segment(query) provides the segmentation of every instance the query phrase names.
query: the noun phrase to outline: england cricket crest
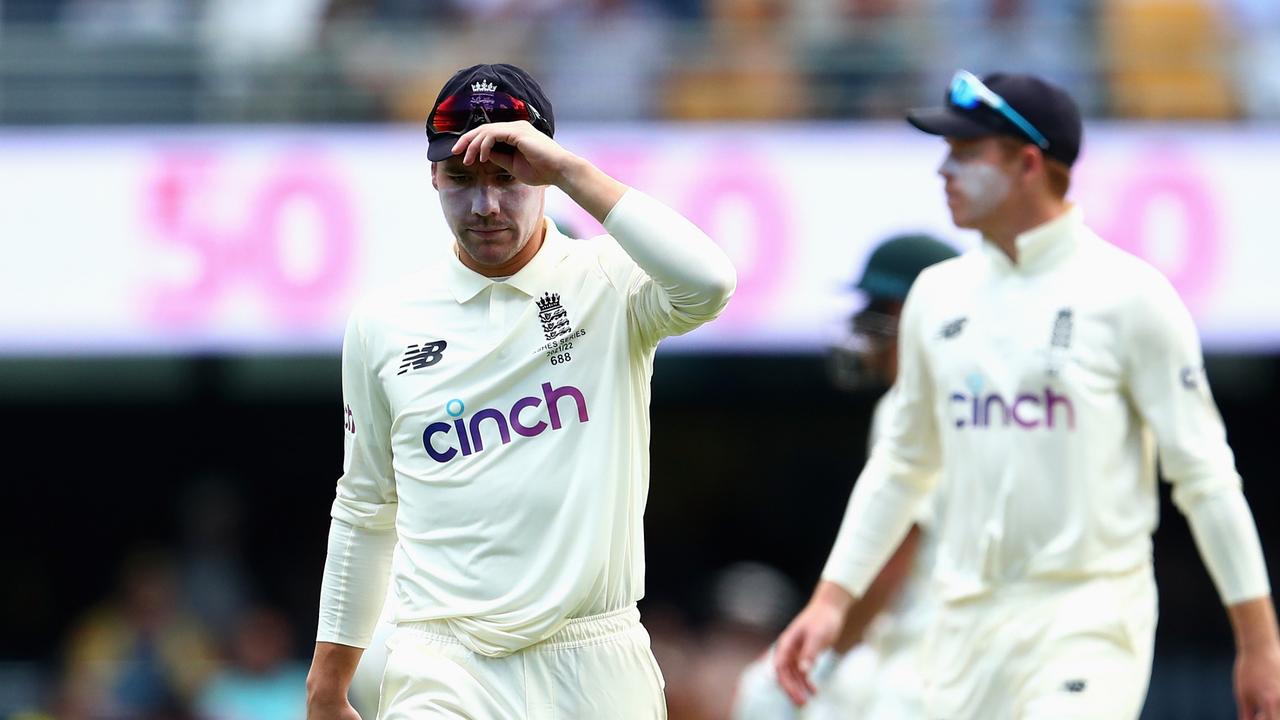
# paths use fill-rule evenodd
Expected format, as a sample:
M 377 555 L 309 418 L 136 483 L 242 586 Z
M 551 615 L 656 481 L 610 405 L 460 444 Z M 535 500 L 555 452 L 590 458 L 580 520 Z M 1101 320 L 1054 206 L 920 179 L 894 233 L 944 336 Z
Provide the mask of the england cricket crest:
M 539 318 L 546 341 L 552 341 L 571 332 L 570 321 L 566 310 L 561 306 L 559 294 L 545 293 L 543 297 L 536 301 L 539 311 Z
M 543 298 L 536 300 L 538 316 L 542 329 L 545 342 L 538 347 L 535 353 L 544 353 L 552 365 L 561 365 L 571 361 L 574 342 L 586 334 L 585 328 L 573 329 L 566 310 L 560 303 L 560 295 L 553 293 L 544 293 Z
M 1047 356 L 1047 374 L 1054 377 L 1059 376 L 1068 359 L 1072 342 L 1073 328 L 1073 310 L 1068 307 L 1059 310 L 1054 320 L 1050 341 L 1050 346 Z

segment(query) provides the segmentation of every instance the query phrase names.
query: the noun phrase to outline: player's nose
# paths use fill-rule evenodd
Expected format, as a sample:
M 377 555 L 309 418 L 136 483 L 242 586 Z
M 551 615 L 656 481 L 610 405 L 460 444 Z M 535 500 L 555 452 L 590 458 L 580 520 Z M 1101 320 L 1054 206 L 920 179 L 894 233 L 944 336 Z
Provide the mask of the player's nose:
M 485 184 L 481 184 L 476 190 L 472 199 L 472 211 L 475 215 L 484 216 L 494 215 L 498 213 L 499 209 L 498 192 L 496 188 L 490 187 Z
M 954 175 L 955 165 L 954 159 L 948 156 L 942 162 L 937 169 L 937 174 L 944 178 L 949 180 Z

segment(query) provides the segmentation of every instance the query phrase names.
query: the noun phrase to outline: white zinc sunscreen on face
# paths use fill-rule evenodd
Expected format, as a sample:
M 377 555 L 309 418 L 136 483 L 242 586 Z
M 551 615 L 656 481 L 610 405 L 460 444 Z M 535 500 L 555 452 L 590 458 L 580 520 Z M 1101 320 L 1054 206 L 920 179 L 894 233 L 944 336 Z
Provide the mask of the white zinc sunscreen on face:
M 947 158 L 940 169 L 943 174 L 951 176 L 954 180 L 954 188 L 963 197 L 970 220 L 981 218 L 987 215 L 1006 199 L 1012 187 L 1012 181 L 995 166 L 985 162 L 976 161 L 960 162 L 953 158 Z

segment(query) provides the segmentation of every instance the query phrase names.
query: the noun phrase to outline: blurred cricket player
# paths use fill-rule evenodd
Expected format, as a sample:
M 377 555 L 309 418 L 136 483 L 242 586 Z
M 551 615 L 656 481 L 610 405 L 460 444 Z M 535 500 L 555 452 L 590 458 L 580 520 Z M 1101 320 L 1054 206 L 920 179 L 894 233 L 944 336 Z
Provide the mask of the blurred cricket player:
M 803 708 L 797 707 L 781 688 L 769 654 L 749 666 L 741 676 L 732 720 L 898 720 L 924 717 L 922 681 L 918 670 L 923 636 L 932 618 L 937 600 L 929 585 L 936 545 L 932 529 L 941 499 L 936 494 L 924 503 L 911 531 L 861 599 L 850 607 L 833 649 L 818 659 L 813 675 L 820 692 Z M 872 252 L 855 287 L 867 296 L 867 305 L 852 317 L 849 330 L 830 354 L 833 384 L 847 391 L 890 388 L 897 375 L 897 328 L 903 302 L 913 281 L 926 267 L 957 255 L 949 245 L 927 235 L 900 235 L 884 241 Z M 884 416 L 891 404 L 887 392 L 876 404 L 867 449 L 872 447 L 888 421 Z
M 938 521 L 935 573 L 942 600 L 923 652 L 928 718 L 950 720 L 1135 719 L 1142 709 L 1151 669 L 1157 608 L 1150 539 L 1157 522 L 1156 454 L 1229 614 L 1236 642 L 1235 690 L 1241 719 L 1280 719 L 1280 643 L 1260 542 L 1206 378 L 1196 328 L 1173 288 L 1157 270 L 1097 237 L 1065 197 L 1083 133 L 1078 107 L 1064 91 L 1035 77 L 994 73 L 983 80 L 961 70 L 949 86 L 945 107 L 909 112 L 908 119 L 920 130 L 945 137 L 950 150 L 940 169 L 953 221 L 983 234 L 981 248 L 923 271 L 904 304 L 899 339 L 899 371 L 886 428 L 856 484 L 839 535 L 812 600 L 779 639 L 774 657 L 781 684 L 800 703 L 815 690 L 808 673 L 820 653 L 837 641 L 846 613 L 905 537 L 939 469 L 947 498 Z
M 554 719 L 586 718 L 665 719 L 663 683 L 635 604 L 644 593 L 642 518 L 648 490 L 649 384 L 656 345 L 662 338 L 691 330 L 717 316 L 734 290 L 735 273 L 727 258 L 704 233 L 672 209 L 617 181 L 555 142 L 552 106 L 531 76 L 512 65 L 479 65 L 459 71 L 445 84 L 427 120 L 432 181 L 455 240 L 436 264 L 362 301 L 352 314 L 344 342 L 345 460 L 333 508 L 315 654 L 308 681 L 308 719 L 356 719 L 346 693 L 363 648 L 368 646 L 391 578 L 396 628 L 389 640 L 377 717 L 392 720 L 435 718 Z M 609 234 L 589 241 L 568 240 L 543 214 L 547 185 L 558 187 L 604 225 Z

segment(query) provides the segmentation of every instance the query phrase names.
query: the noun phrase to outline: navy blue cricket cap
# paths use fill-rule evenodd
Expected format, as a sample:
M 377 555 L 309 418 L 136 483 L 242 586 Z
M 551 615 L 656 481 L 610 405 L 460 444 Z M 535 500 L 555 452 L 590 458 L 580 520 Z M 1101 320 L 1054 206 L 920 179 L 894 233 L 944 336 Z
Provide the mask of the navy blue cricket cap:
M 982 83 L 1001 97 L 1047 139 L 1049 147 L 1042 149 L 1045 155 L 1072 166 L 1078 157 L 1082 143 L 1083 125 L 1079 107 L 1065 90 L 1036 76 L 1019 74 L 994 73 L 981 77 Z M 968 139 L 997 135 L 1009 136 L 1035 144 L 1027 133 L 997 110 L 979 101 L 971 109 L 954 105 L 949 87 L 944 107 L 913 109 L 906 114 L 907 121 L 921 131 L 936 135 Z
M 426 131 L 429 141 L 428 160 L 443 161 L 452 155 L 452 147 L 462 134 L 483 123 L 527 120 L 537 129 L 549 136 L 554 136 L 555 123 L 551 103 L 538 83 L 524 69 L 511 64 L 500 63 L 475 65 L 457 71 L 443 86 L 426 121 Z

